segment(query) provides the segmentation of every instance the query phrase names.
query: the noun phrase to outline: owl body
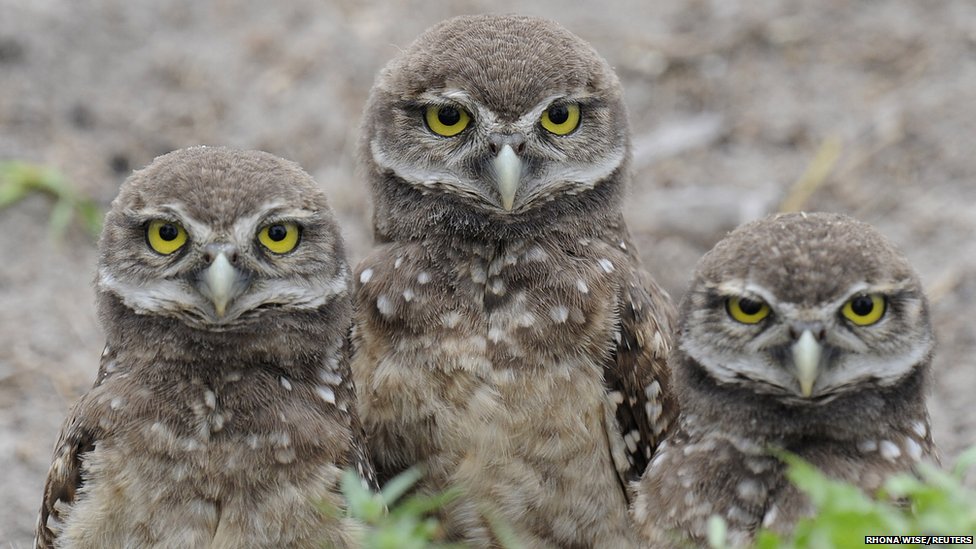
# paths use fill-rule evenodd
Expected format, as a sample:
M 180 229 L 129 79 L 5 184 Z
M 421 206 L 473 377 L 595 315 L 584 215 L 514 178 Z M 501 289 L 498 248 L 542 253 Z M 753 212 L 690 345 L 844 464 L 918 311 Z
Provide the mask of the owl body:
M 562 545 L 572 541 L 627 546 L 632 529 L 626 516 L 626 499 L 611 450 L 625 446 L 621 434 L 613 429 L 615 405 L 604 381 L 604 362 L 610 359 L 618 321 L 620 280 L 614 264 L 626 269 L 631 260 L 616 244 L 596 239 L 581 244 L 576 237 L 564 239 L 550 233 L 542 242 L 513 242 L 492 251 L 481 245 L 452 247 L 450 242 L 387 244 L 377 249 L 357 268 L 359 301 L 365 312 L 358 331 L 365 353 L 357 358 L 363 392 L 369 394 L 363 413 L 377 461 L 394 470 L 424 463 L 431 487 L 461 486 L 471 498 L 447 515 L 447 525 L 453 536 L 483 543 L 490 538 L 474 501 L 487 502 L 533 546 Z M 558 523 L 546 524 L 546 516 L 562 517 Z M 573 271 L 564 270 L 570 257 Z M 436 258 L 447 250 L 450 257 Z
M 707 519 L 714 514 L 726 519 L 732 545 L 747 544 L 761 527 L 789 533 L 796 521 L 814 512 L 807 498 L 786 478 L 786 465 L 769 452 L 772 448 L 796 454 L 831 477 L 852 483 L 873 495 L 893 473 L 910 471 L 919 460 L 936 459 L 924 397 L 933 341 L 924 298 L 917 277 L 905 259 L 875 229 L 844 216 L 832 214 L 794 214 L 770 218 L 739 228 L 702 259 L 682 307 L 677 346 L 671 358 L 683 414 L 673 435 L 663 443 L 638 486 L 633 513 L 644 541 L 653 547 L 679 545 L 682 538 L 704 544 Z
M 451 19 L 431 29 L 382 71 L 367 106 L 362 155 L 373 193 L 376 247 L 354 272 L 357 306 L 353 368 L 363 420 L 382 477 L 416 465 L 426 473 L 422 489 L 435 492 L 458 486 L 463 495 L 442 513 L 448 537 L 478 547 L 498 545 L 492 522 L 509 526 L 528 547 L 633 546 L 635 539 L 627 514 L 627 481 L 640 473 L 677 411 L 664 361 L 672 312 L 667 296 L 642 271 L 619 210 L 628 173 L 629 141 L 618 82 L 607 65 L 583 42 L 552 22 L 522 17 L 477 16 Z M 577 126 L 559 134 L 575 118 Z
M 36 542 L 37 547 L 344 547 L 355 545 L 357 525 L 322 510 L 345 507 L 338 488 L 343 468 L 358 469 L 364 478 L 373 479 L 354 405 L 354 390 L 348 370 L 351 305 L 348 295 L 348 273 L 338 232 L 323 195 L 297 166 L 267 154 L 200 147 L 170 153 L 129 178 L 106 220 L 96 285 L 98 310 L 108 340 L 95 386 L 72 408 L 63 428 L 47 480 Z M 295 229 L 302 234 L 292 249 L 274 255 L 259 242 L 270 223 L 272 236 Z M 157 230 L 156 219 L 164 219 L 171 227 Z

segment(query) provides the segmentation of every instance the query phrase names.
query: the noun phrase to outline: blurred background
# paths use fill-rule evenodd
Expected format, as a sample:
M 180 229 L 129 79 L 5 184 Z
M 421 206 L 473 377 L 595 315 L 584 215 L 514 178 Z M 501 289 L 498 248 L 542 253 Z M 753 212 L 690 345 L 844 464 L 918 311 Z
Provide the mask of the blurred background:
M 92 287 L 96 258 L 93 230 L 126 176 L 164 152 L 198 143 L 263 149 L 299 162 L 326 190 L 342 223 L 352 262 L 360 260 L 370 245 L 369 202 L 354 159 L 360 113 L 376 72 L 425 28 L 451 15 L 484 12 L 513 12 L 554 18 L 595 46 L 616 69 L 624 85 L 634 138 L 635 178 L 626 214 L 647 268 L 679 300 L 696 259 L 737 224 L 785 208 L 847 212 L 877 226 L 906 252 L 920 273 L 930 298 L 939 340 L 931 405 L 936 438 L 948 463 L 976 438 L 976 175 L 976 4 L 968 0 L 821 0 L 645 0 L 582 2 L 493 0 L 444 2 L 347 0 L 281 2 L 104 0 L 0 0 L 0 545 L 28 547 L 56 432 L 71 403 L 92 384 L 104 340 L 94 315 Z

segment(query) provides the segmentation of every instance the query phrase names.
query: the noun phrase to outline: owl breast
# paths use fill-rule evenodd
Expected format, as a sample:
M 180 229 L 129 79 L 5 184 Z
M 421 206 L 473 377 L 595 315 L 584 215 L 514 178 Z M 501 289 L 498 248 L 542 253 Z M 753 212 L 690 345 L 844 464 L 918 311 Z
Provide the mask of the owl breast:
M 104 408 L 99 426 L 107 433 L 84 458 L 82 477 L 86 480 L 67 516 L 59 542 L 64 547 L 280 547 L 318 547 L 324 538 L 343 548 L 348 543 L 344 529 L 323 519 L 313 501 L 328 505 L 341 505 L 335 493 L 349 449 L 327 445 L 328 433 L 348 432 L 348 424 L 322 411 L 326 409 L 314 400 L 315 388 L 294 380 L 283 381 L 258 370 L 242 369 L 209 381 L 168 382 L 165 393 L 180 395 L 160 407 L 158 380 L 124 374 L 109 377 L 91 393 L 93 406 Z M 301 426 L 288 420 L 301 418 L 315 414 L 317 421 Z M 274 393 L 300 393 L 292 399 L 274 398 Z M 268 395 L 268 400 L 255 402 L 251 391 Z M 113 528 L 114 524 L 127 524 L 125 529 Z
M 611 350 L 617 323 L 615 266 L 628 260 L 618 248 L 599 240 L 558 239 L 549 234 L 544 241 L 522 241 L 496 247 L 450 243 L 392 243 L 378 248 L 360 265 L 355 277 L 359 287 L 358 351 L 353 366 L 366 425 L 381 468 L 396 470 L 414 463 L 424 463 L 430 487 L 459 484 L 471 498 L 458 503 L 446 516 L 447 527 L 477 542 L 479 529 L 476 501 L 493 507 L 533 546 L 579 541 L 582 532 L 627 546 L 629 536 L 624 495 L 614 471 L 607 438 L 608 405 L 602 370 Z

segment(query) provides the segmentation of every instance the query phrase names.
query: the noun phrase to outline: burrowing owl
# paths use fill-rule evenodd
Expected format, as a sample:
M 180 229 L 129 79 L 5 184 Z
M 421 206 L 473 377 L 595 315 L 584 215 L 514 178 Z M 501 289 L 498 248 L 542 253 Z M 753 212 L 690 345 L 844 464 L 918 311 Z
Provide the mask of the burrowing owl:
M 466 496 L 443 513 L 449 537 L 480 546 L 493 543 L 485 517 L 509 524 L 532 547 L 628 546 L 635 537 L 627 515 L 627 482 L 639 476 L 677 412 L 666 365 L 672 309 L 667 295 L 644 274 L 620 212 L 628 176 L 630 140 L 620 85 L 609 65 L 586 43 L 552 21 L 516 16 L 478 16 L 449 19 L 429 29 L 380 73 L 366 108 L 361 154 L 373 195 L 376 248 L 358 267 L 354 365 L 363 419 L 381 478 L 414 464 L 424 467 L 426 490 L 458 485 Z
M 674 434 L 663 443 L 640 483 L 633 514 L 645 538 L 658 546 L 683 535 L 702 542 L 707 518 L 713 513 L 726 518 L 734 543 L 747 542 L 761 525 L 785 531 L 810 509 L 807 501 L 784 477 L 784 465 L 767 452 L 772 447 L 798 454 L 830 475 L 874 492 L 888 474 L 911 469 L 915 462 L 934 453 L 924 395 L 933 343 L 925 298 L 914 270 L 882 235 L 865 224 L 837 214 L 789 214 L 751 223 L 733 232 L 700 261 L 690 290 L 682 302 L 678 341 L 671 362 L 683 415 Z
M 323 513 L 320 506 L 343 506 L 337 490 L 342 468 L 356 467 L 367 480 L 372 476 L 354 403 L 354 390 L 348 367 L 351 305 L 342 239 L 325 198 L 310 177 L 296 165 L 266 153 L 199 147 L 164 155 L 126 181 L 105 220 L 96 284 L 98 312 L 108 339 L 95 385 L 72 409 L 59 438 L 45 488 L 36 541 L 38 547 L 347 547 L 354 532 L 347 520 Z

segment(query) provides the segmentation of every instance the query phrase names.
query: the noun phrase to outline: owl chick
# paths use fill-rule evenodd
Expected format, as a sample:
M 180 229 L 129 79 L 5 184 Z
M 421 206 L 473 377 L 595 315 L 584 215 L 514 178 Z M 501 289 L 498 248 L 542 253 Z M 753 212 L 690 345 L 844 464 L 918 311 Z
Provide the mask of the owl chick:
M 449 19 L 429 29 L 379 73 L 365 112 L 361 157 L 373 193 L 376 248 L 357 268 L 353 367 L 363 420 L 381 479 L 416 464 L 425 470 L 424 490 L 459 487 L 465 495 L 442 514 L 449 538 L 485 547 L 498 542 L 487 523 L 508 524 L 529 547 L 627 547 L 637 541 L 627 513 L 629 480 L 637 479 L 678 411 L 665 362 L 673 313 L 668 296 L 644 274 L 620 211 L 629 167 L 630 139 L 620 85 L 611 68 L 588 44 L 553 22 L 528 17 L 484 15 Z
M 808 500 L 785 478 L 785 465 L 769 453 L 770 447 L 794 453 L 834 477 L 874 492 L 889 474 L 910 470 L 916 462 L 934 454 L 925 397 L 933 340 L 926 301 L 917 276 L 907 261 L 876 229 L 845 216 L 834 214 L 786 214 L 745 225 L 732 233 L 700 260 L 690 290 L 681 303 L 678 342 L 671 361 L 683 414 L 673 435 L 663 443 L 641 480 L 633 512 L 642 534 L 656 548 L 685 536 L 701 544 L 709 515 L 716 514 L 726 519 L 733 544 L 747 543 L 761 526 L 785 532 L 801 517 L 812 512 Z
M 321 509 L 345 507 L 337 490 L 343 468 L 356 467 L 365 479 L 373 479 L 354 402 L 354 389 L 348 367 L 351 302 L 348 291 L 349 272 L 340 234 L 323 193 L 297 165 L 262 152 L 196 147 L 163 155 L 125 181 L 104 222 L 96 281 L 97 307 L 107 340 L 95 386 L 72 408 L 59 436 L 45 489 L 34 545 L 45 547 L 348 547 L 355 537 L 355 525 Z

